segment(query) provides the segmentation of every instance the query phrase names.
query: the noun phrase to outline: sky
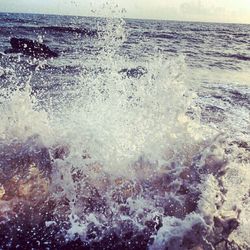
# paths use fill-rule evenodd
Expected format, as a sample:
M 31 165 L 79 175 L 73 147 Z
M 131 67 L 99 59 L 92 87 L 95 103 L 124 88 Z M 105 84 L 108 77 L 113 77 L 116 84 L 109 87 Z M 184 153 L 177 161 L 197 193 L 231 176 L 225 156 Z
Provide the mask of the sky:
M 119 15 L 120 12 L 123 17 L 149 19 L 176 20 L 191 21 L 214 22 L 239 23 L 246 23 L 250 24 L 250 0 L 0 0 L 0 12 L 11 12 L 32 13 L 55 14 L 77 15 L 84 16 L 96 16 Z

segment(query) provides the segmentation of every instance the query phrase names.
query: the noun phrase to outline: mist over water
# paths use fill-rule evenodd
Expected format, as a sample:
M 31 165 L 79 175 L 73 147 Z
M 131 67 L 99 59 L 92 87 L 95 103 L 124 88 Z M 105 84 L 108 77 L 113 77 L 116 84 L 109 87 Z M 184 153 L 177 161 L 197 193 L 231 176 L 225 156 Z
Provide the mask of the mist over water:
M 7 36 L 38 38 L 62 54 L 58 59 L 48 60 L 31 59 L 19 54 L 2 54 L 0 60 L 1 97 L 0 102 L 1 121 L 0 126 L 0 229 L 1 247 L 8 249 L 24 244 L 34 248 L 113 249 L 248 249 L 250 245 L 249 238 L 249 192 L 250 188 L 249 139 L 250 97 L 248 71 L 249 61 L 246 53 L 249 36 L 249 26 L 231 25 L 179 23 L 133 20 L 79 18 L 44 16 L 1 14 L 1 19 L 9 20 L 8 25 L 2 25 L 1 42 L 0 48 L 7 48 Z M 218 46 L 211 47 L 215 37 Z M 227 78 L 228 73 L 233 78 L 232 82 Z M 230 37 L 231 47 L 227 41 Z

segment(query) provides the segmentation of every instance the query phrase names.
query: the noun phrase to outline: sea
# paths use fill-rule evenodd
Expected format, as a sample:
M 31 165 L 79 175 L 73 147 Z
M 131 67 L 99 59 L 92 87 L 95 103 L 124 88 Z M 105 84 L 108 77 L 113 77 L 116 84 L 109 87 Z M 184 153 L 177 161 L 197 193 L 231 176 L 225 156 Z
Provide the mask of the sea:
M 0 13 L 0 249 L 86 249 L 213 250 L 228 250 L 250 249 L 250 25 L 129 19 L 117 17 L 87 17 Z M 60 56 L 53 58 L 33 57 L 20 52 L 8 53 L 11 46 L 10 41 L 13 37 L 34 40 L 46 45 Z

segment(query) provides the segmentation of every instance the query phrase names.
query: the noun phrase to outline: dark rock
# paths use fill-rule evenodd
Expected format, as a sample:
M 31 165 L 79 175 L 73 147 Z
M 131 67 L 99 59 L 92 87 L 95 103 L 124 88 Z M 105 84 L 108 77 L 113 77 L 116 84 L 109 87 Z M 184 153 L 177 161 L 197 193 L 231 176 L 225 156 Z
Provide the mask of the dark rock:
M 24 176 L 29 173 L 29 168 L 32 166 L 36 167 L 42 174 L 45 178 L 50 178 L 51 170 L 52 166 L 51 165 L 51 160 L 49 150 L 45 147 L 37 134 L 29 138 L 25 141 L 14 140 L 8 144 L 0 142 L 0 182 L 8 181 L 16 175 L 18 174 L 20 178 Z
M 135 68 L 129 68 L 131 69 L 125 68 L 120 70 L 118 73 L 123 75 L 125 77 L 131 78 L 135 78 L 139 79 L 140 78 L 147 73 L 148 73 L 147 69 L 145 67 L 139 66 Z
M 12 47 L 12 49 L 9 49 L 4 52 L 7 53 L 22 53 L 25 55 L 37 58 L 51 58 L 60 56 L 57 53 L 53 51 L 47 46 L 34 40 L 32 40 L 21 38 L 17 38 L 13 37 L 12 39 L 11 37 L 10 43 Z
M 223 219 L 216 217 L 214 219 L 214 225 L 217 232 L 221 232 L 219 233 L 226 239 L 234 230 L 238 228 L 239 224 L 239 222 L 234 218 L 227 219 Z
M 23 249 L 44 249 L 47 247 L 40 242 L 50 242 L 50 239 L 56 241 L 56 237 L 53 231 L 48 231 L 45 221 L 54 220 L 52 212 L 54 208 L 54 202 L 48 199 L 49 195 L 49 187 L 51 180 L 50 176 L 52 168 L 49 150 L 43 145 L 39 136 L 33 136 L 24 141 L 20 140 L 13 140 L 9 142 L 5 141 L 0 141 L 0 211 L 0 249 L 13 249 L 22 246 Z

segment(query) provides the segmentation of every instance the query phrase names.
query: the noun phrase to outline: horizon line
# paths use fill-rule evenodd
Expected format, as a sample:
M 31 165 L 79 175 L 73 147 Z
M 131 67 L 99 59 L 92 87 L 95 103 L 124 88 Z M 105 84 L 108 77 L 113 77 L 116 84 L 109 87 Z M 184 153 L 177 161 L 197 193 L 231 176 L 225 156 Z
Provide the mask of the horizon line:
M 22 14 L 41 15 L 62 16 L 69 17 L 75 17 L 100 18 L 117 18 L 126 19 L 137 20 L 160 21 L 179 22 L 199 23 L 218 24 L 226 24 L 245 25 L 250 25 L 250 23 L 231 22 L 224 22 L 210 21 L 206 21 L 188 20 L 170 19 L 151 18 L 147 18 L 131 17 L 107 17 L 103 16 L 85 15 L 65 14 L 52 13 L 48 13 L 30 12 L 17 12 L 9 11 L 11 12 L 0 11 L 0 14 Z

